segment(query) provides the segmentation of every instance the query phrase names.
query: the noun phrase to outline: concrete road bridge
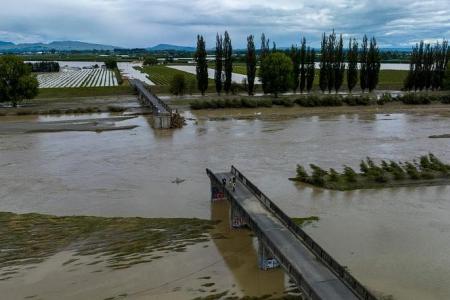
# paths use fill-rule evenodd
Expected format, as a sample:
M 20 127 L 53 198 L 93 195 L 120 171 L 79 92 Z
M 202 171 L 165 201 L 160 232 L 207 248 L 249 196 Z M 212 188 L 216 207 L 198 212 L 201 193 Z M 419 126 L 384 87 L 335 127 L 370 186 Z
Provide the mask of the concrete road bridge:
M 153 118 L 153 122 L 152 126 L 157 129 L 168 129 L 172 127 L 172 119 L 173 115 L 177 111 L 172 110 L 169 105 L 148 90 L 143 82 L 137 79 L 130 79 L 129 82 L 134 88 L 138 94 L 139 99 L 144 105 L 149 106 L 152 110 Z
M 230 204 L 230 224 L 236 228 L 245 226 L 253 230 L 258 240 L 258 261 L 261 269 L 268 269 L 281 266 L 301 290 L 304 297 L 308 299 L 350 300 L 355 299 L 373 300 L 378 299 L 295 223 L 285 213 L 238 170 L 233 165 L 230 172 L 220 173 L 215 173 L 208 169 L 206 171 L 211 181 L 212 201 L 228 200 Z M 234 178 L 235 185 L 229 182 Z

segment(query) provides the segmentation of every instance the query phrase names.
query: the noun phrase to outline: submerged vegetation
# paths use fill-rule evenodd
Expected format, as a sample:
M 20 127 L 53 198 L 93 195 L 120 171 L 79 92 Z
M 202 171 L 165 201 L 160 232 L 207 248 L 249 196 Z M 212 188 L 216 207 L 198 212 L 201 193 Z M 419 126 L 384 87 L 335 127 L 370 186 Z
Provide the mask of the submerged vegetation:
M 40 214 L 19 214 L 0 212 L 0 268 L 39 263 L 62 250 L 74 251 L 75 255 L 95 255 L 98 263 L 103 262 L 109 267 L 115 269 L 127 268 L 133 265 L 154 260 L 171 251 L 182 252 L 189 245 L 209 240 L 208 232 L 214 227 L 215 222 L 206 220 L 177 218 L 173 219 L 143 218 L 112 218 L 81 216 L 60 217 Z
M 431 185 L 446 184 L 450 183 L 450 165 L 444 163 L 432 154 L 420 156 L 419 161 L 405 162 L 386 161 L 384 160 L 378 165 L 369 158 L 360 162 L 360 173 L 355 172 L 351 167 L 345 165 L 342 174 L 332 168 L 327 171 L 314 164 L 309 164 L 312 171 L 310 175 L 303 166 L 297 164 L 297 176 L 291 180 L 307 183 L 318 187 L 336 190 L 350 190 L 383 187 L 426 185 Z

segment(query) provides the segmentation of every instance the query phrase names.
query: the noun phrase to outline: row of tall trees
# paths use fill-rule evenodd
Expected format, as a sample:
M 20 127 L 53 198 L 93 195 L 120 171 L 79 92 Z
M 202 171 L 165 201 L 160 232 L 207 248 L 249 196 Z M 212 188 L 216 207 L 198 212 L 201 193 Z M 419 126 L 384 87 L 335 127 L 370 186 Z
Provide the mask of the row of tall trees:
M 405 81 L 405 89 L 410 90 L 419 91 L 432 89 L 435 90 L 443 88 L 445 74 L 450 56 L 450 50 L 448 46 L 448 43 L 445 39 L 442 44 L 438 42 L 434 45 L 422 41 L 413 47 L 411 56 L 409 73 Z
M 334 31 L 328 36 L 325 32 L 322 37 L 320 56 L 319 79 L 319 86 L 322 92 L 339 92 L 344 82 L 345 73 L 347 77 L 347 87 L 350 92 L 359 84 L 362 91 L 368 90 L 372 91 L 378 86 L 380 67 L 380 53 L 374 36 L 369 40 L 367 36 L 363 37 L 361 48 L 355 38 L 350 39 L 348 49 L 344 49 L 344 41 L 342 35 L 337 36 Z M 290 50 L 282 54 L 287 54 L 291 61 L 292 69 L 289 74 L 281 74 L 282 78 L 290 80 L 289 86 L 293 91 L 310 92 L 312 89 L 316 73 L 315 69 L 316 53 L 312 47 L 307 46 L 306 39 L 303 38 L 299 47 L 293 45 Z M 228 94 L 231 90 L 232 80 L 233 61 L 231 40 L 229 35 L 226 31 L 224 36 L 217 34 L 216 38 L 215 59 L 215 87 L 218 94 L 224 91 Z M 246 68 L 247 72 L 247 89 L 249 96 L 254 94 L 258 58 L 253 35 L 249 35 L 247 39 Z M 202 36 L 197 37 L 197 51 L 195 55 L 197 66 L 197 80 L 199 89 L 203 95 L 208 86 L 208 76 L 205 43 Z M 262 33 L 259 55 L 259 63 L 262 67 L 264 60 L 271 54 L 284 51 L 277 50 L 275 42 L 270 49 L 270 40 Z M 264 93 L 273 91 L 273 83 L 268 86 L 266 78 L 262 75 L 269 73 L 260 71 L 259 73 Z M 280 57 L 272 57 L 273 63 L 286 62 Z M 266 63 L 266 70 L 275 68 L 268 68 Z M 287 87 L 283 83 L 283 88 Z
M 322 37 L 319 78 L 319 86 L 322 92 L 328 91 L 330 94 L 333 89 L 337 93 L 341 88 L 344 81 L 346 66 L 345 62 L 348 62 L 347 71 L 347 87 L 350 92 L 354 89 L 358 81 L 358 62 L 360 66 L 359 77 L 360 88 L 363 92 L 367 89 L 371 92 L 378 86 L 380 67 L 380 52 L 374 37 L 369 41 L 366 35 L 364 36 L 360 50 L 358 47 L 358 43 L 355 38 L 350 39 L 348 48 L 345 54 L 343 46 L 343 39 L 341 34 L 338 39 L 334 31 L 328 36 L 324 33 Z

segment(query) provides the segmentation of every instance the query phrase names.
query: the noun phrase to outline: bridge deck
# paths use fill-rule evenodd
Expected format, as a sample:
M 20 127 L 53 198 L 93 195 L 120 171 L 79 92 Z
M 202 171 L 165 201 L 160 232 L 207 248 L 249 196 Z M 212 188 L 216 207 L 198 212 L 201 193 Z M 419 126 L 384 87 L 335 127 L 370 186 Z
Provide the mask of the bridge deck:
M 289 258 L 291 265 L 302 273 L 305 280 L 321 299 L 344 299 L 349 300 L 358 298 L 338 277 L 316 258 L 314 254 L 303 244 L 301 240 L 282 224 L 280 220 L 270 213 L 256 197 L 240 180 L 236 180 L 236 190 L 232 193 L 232 188 L 227 185 L 226 189 L 248 214 L 255 223 L 279 249 L 278 250 L 283 253 L 285 257 Z M 226 177 L 227 181 L 233 176 L 231 173 L 217 173 L 215 174 L 220 180 Z
M 149 101 L 150 101 L 152 106 L 156 109 L 159 114 L 166 114 L 170 113 L 165 106 L 163 106 L 161 102 L 152 94 L 146 89 L 142 81 L 134 79 L 133 79 L 129 82 Z

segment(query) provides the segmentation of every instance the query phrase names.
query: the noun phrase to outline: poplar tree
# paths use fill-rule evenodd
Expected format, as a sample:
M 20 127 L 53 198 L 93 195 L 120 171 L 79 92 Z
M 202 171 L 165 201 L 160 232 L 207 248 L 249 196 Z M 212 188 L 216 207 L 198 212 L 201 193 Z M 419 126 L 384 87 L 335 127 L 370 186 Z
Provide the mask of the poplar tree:
M 359 57 L 360 69 L 360 86 L 363 93 L 368 87 L 368 70 L 367 72 L 368 65 L 367 67 L 368 61 L 368 39 L 366 35 L 364 35 L 363 39 L 360 53 Z
M 197 37 L 197 47 L 195 55 L 196 64 L 196 68 L 197 86 L 202 95 L 204 95 L 208 87 L 208 73 L 207 58 L 206 60 L 207 55 L 205 43 L 203 36 L 199 35 Z
M 260 59 L 260 62 L 268 55 L 270 51 L 269 46 L 269 39 L 266 39 L 265 35 L 266 34 L 262 33 L 261 38 Z
M 306 89 L 308 93 L 312 90 L 313 84 L 315 77 L 315 49 L 310 49 L 308 46 L 307 55 L 307 60 L 306 81 Z
M 327 57 L 328 58 L 327 63 L 327 84 L 328 92 L 331 93 L 335 86 L 335 72 L 334 68 L 336 61 L 336 54 L 335 50 L 336 46 L 336 35 L 334 31 L 334 29 L 332 33 L 328 38 Z
M 369 92 L 371 92 L 377 87 L 379 80 L 379 75 L 381 63 L 380 62 L 380 55 L 379 50 L 375 37 L 372 37 L 369 48 L 368 55 L 367 74 L 368 72 L 368 86 Z
M 222 81 L 223 58 L 223 40 L 222 36 L 217 33 L 216 38 L 215 60 L 215 85 L 217 94 L 220 95 L 223 86 Z
M 348 62 L 347 79 L 347 86 L 350 93 L 351 93 L 355 86 L 356 86 L 358 78 L 358 44 L 355 38 L 349 40 L 349 47 L 347 57 Z
M 327 48 L 328 50 L 328 39 L 325 33 L 324 32 L 322 36 L 321 47 L 320 65 L 319 82 L 319 86 L 322 92 L 325 92 L 328 86 L 328 74 L 327 69 L 328 53 Z
M 247 73 L 248 95 L 251 95 L 250 96 L 254 94 L 254 83 L 256 75 L 256 68 L 257 62 L 256 53 L 253 34 L 247 37 L 247 50 L 246 61 Z
M 306 40 L 304 37 L 302 40 L 300 51 L 300 92 L 303 93 L 305 89 L 306 85 L 306 67 L 307 69 L 306 62 L 306 50 L 307 52 L 306 44 Z
M 301 60 L 300 56 L 300 52 L 297 46 L 292 45 L 291 48 L 290 52 L 290 56 L 292 63 L 293 67 L 292 76 L 293 74 L 292 87 L 295 94 L 299 86 L 300 81 L 300 60 Z
M 343 40 L 342 35 L 341 33 L 339 40 L 336 45 L 335 50 L 335 58 L 333 66 L 334 72 L 334 88 L 337 94 L 340 89 L 342 85 L 344 77 L 345 69 L 345 59 L 343 47 Z
M 225 76 L 224 86 L 224 90 L 227 94 L 231 91 L 232 75 L 233 66 L 232 63 L 232 47 L 231 40 L 227 31 L 225 31 L 223 45 L 224 66 Z

